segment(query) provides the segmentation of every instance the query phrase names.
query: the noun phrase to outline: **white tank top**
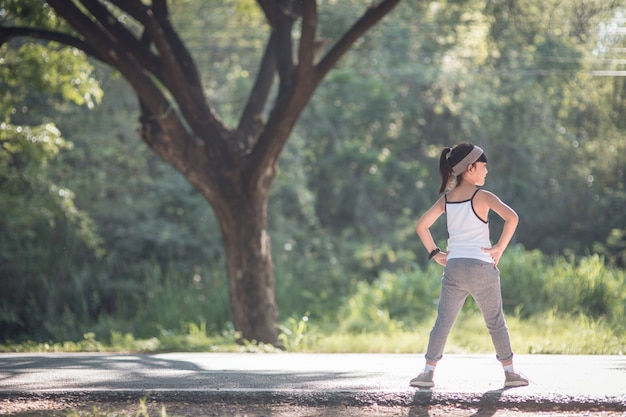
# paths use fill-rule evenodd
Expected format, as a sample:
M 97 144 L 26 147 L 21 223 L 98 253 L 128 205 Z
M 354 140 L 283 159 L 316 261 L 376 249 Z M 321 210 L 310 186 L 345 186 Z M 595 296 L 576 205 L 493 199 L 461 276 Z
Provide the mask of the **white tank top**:
M 488 222 L 478 217 L 473 207 L 473 199 L 478 191 L 477 189 L 469 200 L 458 202 L 449 202 L 445 196 L 447 225 L 449 235 L 447 252 L 448 250 L 447 259 L 460 258 L 465 258 L 478 259 L 486 262 L 493 263 L 492 257 L 481 249 L 491 247 Z

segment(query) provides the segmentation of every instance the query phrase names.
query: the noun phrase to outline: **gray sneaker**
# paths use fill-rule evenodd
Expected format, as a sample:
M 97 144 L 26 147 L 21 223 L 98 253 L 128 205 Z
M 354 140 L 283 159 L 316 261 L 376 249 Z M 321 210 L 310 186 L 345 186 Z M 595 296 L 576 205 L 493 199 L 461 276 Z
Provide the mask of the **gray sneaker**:
M 429 388 L 434 386 L 433 378 L 434 374 L 433 370 L 432 371 L 424 372 L 421 373 L 410 381 L 410 386 L 416 387 Z
M 515 387 L 528 386 L 530 381 L 524 377 L 520 374 L 513 372 L 505 371 L 505 380 L 504 387 Z

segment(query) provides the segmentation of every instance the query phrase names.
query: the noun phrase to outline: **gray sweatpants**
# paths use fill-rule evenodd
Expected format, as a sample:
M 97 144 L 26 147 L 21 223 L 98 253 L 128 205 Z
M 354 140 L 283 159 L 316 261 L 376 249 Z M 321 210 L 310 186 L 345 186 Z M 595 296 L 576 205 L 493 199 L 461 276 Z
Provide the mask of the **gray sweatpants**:
M 431 362 L 436 362 L 442 358 L 445 344 L 449 334 L 468 295 L 472 296 L 481 310 L 495 348 L 498 361 L 505 362 L 511 360 L 513 356 L 507 325 L 503 313 L 499 271 L 495 265 L 475 259 L 461 259 L 455 258 L 448 261 L 443 273 L 441 293 L 439 301 L 437 318 L 431 332 L 425 358 Z

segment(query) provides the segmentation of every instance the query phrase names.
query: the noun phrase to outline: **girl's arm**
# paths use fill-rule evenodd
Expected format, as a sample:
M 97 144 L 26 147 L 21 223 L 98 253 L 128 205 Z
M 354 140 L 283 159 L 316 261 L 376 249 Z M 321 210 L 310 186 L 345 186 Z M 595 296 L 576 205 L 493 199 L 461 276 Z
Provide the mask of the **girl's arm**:
M 442 197 L 429 209 L 428 209 L 418 221 L 416 225 L 416 231 L 427 251 L 430 253 L 437 248 L 437 246 L 430 231 L 430 228 L 434 223 L 445 211 L 445 206 L 444 197 Z M 447 254 L 443 252 L 439 252 L 432 258 L 438 263 L 445 266 L 447 257 Z
M 516 212 L 510 207 L 504 203 L 494 194 L 483 190 L 481 190 L 488 208 L 497 213 L 504 221 L 504 226 L 501 234 L 496 244 L 489 248 L 483 248 L 483 250 L 491 255 L 496 266 L 514 234 L 518 224 L 519 218 Z

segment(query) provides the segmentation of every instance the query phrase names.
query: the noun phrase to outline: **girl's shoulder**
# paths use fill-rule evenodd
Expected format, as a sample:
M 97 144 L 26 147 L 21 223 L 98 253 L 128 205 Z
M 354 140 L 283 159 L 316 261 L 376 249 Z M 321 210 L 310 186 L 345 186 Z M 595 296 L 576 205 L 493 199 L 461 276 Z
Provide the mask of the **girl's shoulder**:
M 482 189 L 477 189 L 475 196 L 481 198 L 499 198 L 492 192 L 487 190 L 480 188 Z
M 434 203 L 434 206 L 440 208 L 441 211 L 445 211 L 445 207 L 447 200 L 447 196 L 448 195 L 444 194 Z
M 500 202 L 501 201 L 498 196 L 491 192 L 483 189 L 478 189 L 474 197 L 474 202 L 477 203 L 485 203 L 489 205 Z

